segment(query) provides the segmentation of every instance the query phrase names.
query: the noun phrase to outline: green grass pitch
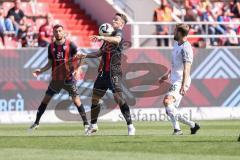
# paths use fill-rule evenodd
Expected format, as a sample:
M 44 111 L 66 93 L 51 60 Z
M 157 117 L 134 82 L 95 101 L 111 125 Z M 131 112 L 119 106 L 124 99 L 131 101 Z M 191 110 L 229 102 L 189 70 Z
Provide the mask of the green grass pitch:
M 136 136 L 131 137 L 127 136 L 127 129 L 124 122 L 99 122 L 99 132 L 92 136 L 88 137 L 83 135 L 83 128 L 80 123 L 48 124 L 41 124 L 40 128 L 33 132 L 26 132 L 30 124 L 8 125 L 0 125 L 0 160 L 126 160 L 180 160 L 186 160 L 190 159 L 195 160 L 240 160 L 240 144 L 237 140 L 240 133 L 240 120 L 233 120 L 231 121 L 200 121 L 201 129 L 197 135 L 189 135 L 189 130 L 187 126 L 182 126 L 184 134 L 183 136 L 172 136 L 171 134 L 172 130 L 169 122 L 135 122 L 136 130 L 137 128 Z

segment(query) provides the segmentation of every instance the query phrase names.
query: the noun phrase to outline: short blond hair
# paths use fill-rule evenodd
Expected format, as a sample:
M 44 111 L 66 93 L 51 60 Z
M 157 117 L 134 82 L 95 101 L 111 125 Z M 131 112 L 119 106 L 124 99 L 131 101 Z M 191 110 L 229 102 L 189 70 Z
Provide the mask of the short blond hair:
M 123 20 L 125 24 L 128 22 L 127 16 L 125 14 L 119 13 L 114 14 L 117 16 L 120 16 L 122 20 Z
M 176 27 L 177 31 L 181 32 L 183 36 L 187 36 L 189 32 L 190 28 L 190 26 L 186 24 L 180 23 L 181 24 L 177 24 Z

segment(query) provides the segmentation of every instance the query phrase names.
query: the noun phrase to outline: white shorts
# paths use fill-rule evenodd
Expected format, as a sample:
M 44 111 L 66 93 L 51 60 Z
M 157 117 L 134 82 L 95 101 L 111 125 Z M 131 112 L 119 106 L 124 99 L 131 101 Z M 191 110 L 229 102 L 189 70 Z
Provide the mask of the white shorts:
M 179 82 L 175 82 L 177 83 L 173 83 L 170 87 L 167 94 L 165 95 L 173 96 L 175 98 L 175 102 L 174 103 L 175 107 L 178 107 L 180 103 L 183 96 L 180 94 L 181 85 L 183 85 Z M 188 89 L 190 87 L 187 87 L 187 91 Z

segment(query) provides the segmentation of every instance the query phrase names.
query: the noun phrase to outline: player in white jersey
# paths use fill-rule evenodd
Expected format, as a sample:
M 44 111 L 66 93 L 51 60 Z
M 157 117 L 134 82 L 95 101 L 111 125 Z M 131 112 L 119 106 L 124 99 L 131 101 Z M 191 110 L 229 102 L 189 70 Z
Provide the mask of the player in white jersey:
M 190 73 L 191 67 L 193 60 L 193 51 L 191 45 L 187 40 L 187 36 L 190 28 L 188 25 L 184 24 L 177 24 L 174 33 L 174 40 L 176 41 L 172 54 L 172 65 L 171 70 L 168 75 L 164 76 L 161 80 L 166 80 L 170 74 L 170 79 L 171 85 L 168 92 L 165 96 L 163 102 L 164 105 L 166 110 L 167 115 L 170 117 L 173 127 L 174 130 L 173 135 L 181 135 L 183 134 L 180 128 L 179 122 L 181 122 L 190 126 L 191 134 L 195 134 L 200 128 L 200 126 L 196 123 L 192 121 L 185 116 L 181 115 L 180 111 L 179 111 L 178 107 L 182 98 L 185 94 L 186 92 L 189 88 L 191 82 Z

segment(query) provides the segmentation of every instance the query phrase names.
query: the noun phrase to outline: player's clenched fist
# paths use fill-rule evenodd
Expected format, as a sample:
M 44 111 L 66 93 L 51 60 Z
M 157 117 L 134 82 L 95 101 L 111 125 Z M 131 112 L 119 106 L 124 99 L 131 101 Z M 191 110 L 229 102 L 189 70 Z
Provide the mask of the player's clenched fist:
M 41 74 L 41 70 L 40 69 L 36 69 L 32 74 L 35 78 L 39 77 L 37 76 Z

